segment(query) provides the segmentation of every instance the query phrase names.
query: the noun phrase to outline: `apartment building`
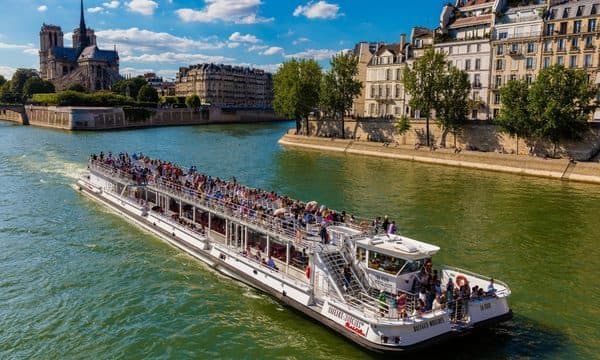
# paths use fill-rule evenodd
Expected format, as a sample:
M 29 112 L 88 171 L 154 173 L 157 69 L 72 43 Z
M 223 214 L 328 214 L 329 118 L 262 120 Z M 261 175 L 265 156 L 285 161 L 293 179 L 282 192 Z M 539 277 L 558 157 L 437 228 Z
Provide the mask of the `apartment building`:
M 198 95 L 203 103 L 224 107 L 265 108 L 271 108 L 273 97 L 272 75 L 262 70 L 236 66 L 211 64 L 201 64 L 180 68 L 176 78 L 175 87 L 176 96 L 188 96 L 194 94 Z
M 364 85 L 363 92 L 365 95 L 365 111 L 364 115 L 368 117 L 399 117 L 409 113 L 408 100 L 402 82 L 402 75 L 403 71 L 406 66 L 406 51 L 407 45 L 405 35 L 402 35 L 400 43 L 380 46 L 373 56 L 367 66 L 366 81 Z
M 356 78 L 364 85 L 360 95 L 353 100 L 352 114 L 356 116 L 365 116 L 365 108 L 366 92 L 364 87 L 367 80 L 367 68 L 370 63 L 373 56 L 384 43 L 382 42 L 361 42 L 356 44 L 353 53 L 358 59 L 358 74 Z
M 485 120 L 490 118 L 490 109 L 488 104 L 491 61 L 490 37 L 497 12 L 504 7 L 504 0 L 457 0 L 454 5 L 450 4 L 444 6 L 440 18 L 440 25 L 434 43 L 435 50 L 446 54 L 449 62 L 458 68 L 467 72 L 472 86 L 470 97 L 475 105 L 471 110 L 471 118 L 475 120 Z
M 519 6 L 510 7 L 500 16 L 496 20 L 492 35 L 491 48 L 492 59 L 490 76 L 491 88 L 488 101 L 493 119 L 497 116 L 501 107 L 500 88 L 511 80 L 523 79 L 530 83 L 534 80 L 541 67 L 541 60 L 542 38 L 544 23 L 544 17 L 547 5 L 545 0 L 530 0 L 521 2 Z

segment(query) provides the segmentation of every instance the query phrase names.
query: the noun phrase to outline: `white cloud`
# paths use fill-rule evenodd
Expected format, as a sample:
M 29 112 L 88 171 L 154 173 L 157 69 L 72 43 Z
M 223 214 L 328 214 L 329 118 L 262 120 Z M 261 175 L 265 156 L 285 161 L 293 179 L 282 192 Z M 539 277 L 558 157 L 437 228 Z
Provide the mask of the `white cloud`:
M 28 48 L 23 50 L 24 53 L 29 55 L 38 56 L 39 54 L 39 49 L 35 48 Z
M 301 37 L 297 39 L 292 42 L 293 45 L 297 45 L 301 43 L 310 41 L 311 40 L 305 37 Z
M 227 45 L 227 47 L 232 49 L 235 48 L 239 47 L 241 44 L 237 42 L 229 42 Z
M 285 57 L 288 58 L 307 58 L 317 60 L 323 60 L 331 58 L 334 54 L 335 55 L 348 50 L 341 50 L 319 49 L 309 49 L 304 51 L 293 54 L 286 54 Z
M 310 19 L 333 19 L 343 15 L 339 13 L 340 5 L 327 3 L 326 1 L 319 1 L 315 3 L 311 1 L 304 6 L 299 5 L 292 14 L 296 17 L 302 15 Z
M 221 56 L 212 56 L 201 54 L 180 53 L 168 52 L 157 54 L 145 54 L 138 56 L 127 56 L 120 59 L 124 62 L 145 63 L 181 63 L 185 64 L 196 63 L 219 63 L 232 61 L 235 59 Z
M 260 42 L 262 41 L 255 36 L 256 35 L 248 34 L 243 35 L 239 32 L 235 32 L 230 35 L 229 40 L 236 42 L 248 43 L 255 44 Z
M 266 45 L 252 45 L 254 46 L 250 46 L 248 49 L 249 52 L 261 51 L 268 48 L 268 46 Z
M 177 10 L 176 13 L 184 22 L 203 22 L 207 23 L 219 21 L 236 23 L 237 24 L 253 24 L 269 22 L 273 21 L 273 18 L 265 18 L 258 16 L 258 10 L 263 1 L 259 0 L 205 0 L 206 5 L 202 10 L 197 10 L 186 8 Z
M 104 8 L 112 9 L 115 9 L 119 7 L 120 6 L 120 2 L 118 1 L 112 1 L 103 3 Z
M 143 15 L 148 16 L 153 15 L 155 10 L 159 6 L 157 2 L 152 0 L 133 0 L 125 4 L 130 11 L 139 13 Z
M 283 53 L 283 48 L 274 46 L 272 47 L 270 47 L 261 53 L 261 55 L 270 56 L 280 53 Z
M 281 63 L 275 64 L 258 64 L 240 63 L 236 63 L 238 64 L 233 64 L 231 65 L 236 65 L 238 66 L 254 68 L 263 70 L 270 73 L 275 73 L 279 68 L 282 64 Z
M 16 70 L 15 68 L 7 66 L 1 66 L 0 64 L 0 75 L 4 76 L 7 79 L 13 78 L 12 77 Z
M 98 13 L 103 11 L 105 9 L 102 7 L 92 7 L 94 8 L 89 8 L 86 10 L 90 13 Z
M 36 57 L 39 53 L 39 49 L 37 48 L 32 44 L 22 45 L 16 44 L 12 44 L 0 42 L 0 49 L 15 50 L 22 50 L 24 54 L 32 55 L 36 55 Z
M 48 6 L 46 5 L 42 5 L 40 6 L 36 9 L 40 12 L 44 12 L 48 10 Z
M 126 55 L 130 55 L 136 52 L 151 52 L 155 51 L 174 52 L 185 52 L 201 50 L 211 50 L 224 48 L 226 44 L 218 39 L 212 38 L 197 40 L 177 36 L 164 32 L 155 32 L 148 30 L 136 28 L 128 29 L 114 29 L 104 30 L 96 32 L 97 37 L 101 48 L 111 48 L 115 43 L 120 53 Z

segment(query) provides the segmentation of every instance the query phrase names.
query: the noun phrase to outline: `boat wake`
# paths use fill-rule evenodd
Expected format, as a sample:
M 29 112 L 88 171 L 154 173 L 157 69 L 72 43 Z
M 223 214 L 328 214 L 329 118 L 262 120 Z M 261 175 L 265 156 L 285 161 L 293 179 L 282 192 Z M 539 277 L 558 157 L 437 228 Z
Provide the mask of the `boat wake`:
M 72 162 L 63 159 L 56 152 L 48 151 L 42 154 L 26 155 L 22 155 L 11 157 L 5 159 L 10 167 L 22 169 L 35 174 L 57 175 L 59 177 L 70 182 L 79 178 L 86 171 L 86 166 L 80 163 Z M 44 184 L 48 182 L 48 177 L 46 176 L 39 182 Z

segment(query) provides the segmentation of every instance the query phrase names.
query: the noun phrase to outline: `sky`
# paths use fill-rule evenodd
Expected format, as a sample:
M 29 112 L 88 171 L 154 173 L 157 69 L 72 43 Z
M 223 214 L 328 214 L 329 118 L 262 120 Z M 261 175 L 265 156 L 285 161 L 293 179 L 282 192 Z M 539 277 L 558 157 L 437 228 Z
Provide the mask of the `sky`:
M 121 74 L 134 76 L 152 71 L 168 79 L 174 78 L 179 67 L 206 62 L 233 64 L 256 67 L 274 72 L 281 63 L 293 57 L 315 58 L 326 68 L 332 55 L 342 50 L 350 49 L 359 41 L 371 41 L 398 42 L 402 32 L 409 36 L 412 26 L 437 27 L 442 6 L 447 0 L 423 0 L 411 2 L 404 0 L 315 0 L 109 0 L 83 0 L 87 27 L 95 29 L 100 49 L 112 49 L 116 46 L 120 56 Z M 60 25 L 65 35 L 65 46 L 71 46 L 72 31 L 79 25 L 80 0 L 0 0 L 1 17 L 0 24 L 0 74 L 10 78 L 16 68 L 39 68 L 39 31 L 43 23 Z

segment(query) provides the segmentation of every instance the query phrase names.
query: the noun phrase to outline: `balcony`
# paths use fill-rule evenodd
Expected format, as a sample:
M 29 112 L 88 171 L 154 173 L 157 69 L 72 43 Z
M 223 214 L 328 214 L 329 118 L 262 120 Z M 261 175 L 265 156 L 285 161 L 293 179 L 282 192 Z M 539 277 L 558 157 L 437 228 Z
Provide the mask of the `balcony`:
M 509 51 L 509 55 L 512 57 L 518 57 L 522 56 L 522 54 L 521 50 L 517 49 L 518 50 L 512 49 L 510 50 Z
M 590 44 L 586 44 L 584 48 L 585 53 L 586 52 L 595 51 L 596 47 L 594 45 Z
M 482 88 L 482 84 L 480 83 L 473 83 L 472 85 L 472 89 L 480 89 Z
M 575 52 L 579 52 L 580 50 L 579 46 L 572 46 L 569 48 L 569 52 L 573 53 Z

